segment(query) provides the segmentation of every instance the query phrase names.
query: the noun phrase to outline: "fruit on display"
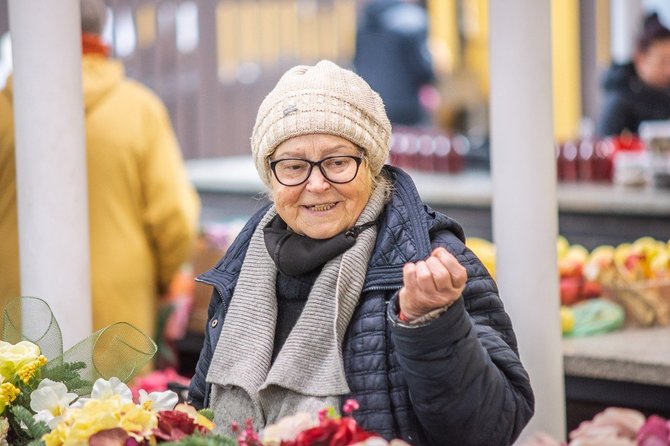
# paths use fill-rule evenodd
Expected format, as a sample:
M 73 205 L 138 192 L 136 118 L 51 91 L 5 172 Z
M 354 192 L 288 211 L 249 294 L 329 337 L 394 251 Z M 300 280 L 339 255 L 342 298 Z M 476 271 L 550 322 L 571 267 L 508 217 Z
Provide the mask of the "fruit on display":
M 560 300 L 562 305 L 572 305 L 589 298 L 601 296 L 602 292 L 600 284 L 594 280 L 590 280 L 585 276 L 584 271 L 590 256 L 589 251 L 583 246 L 578 244 L 570 245 L 565 237 L 559 236 L 557 243 L 557 248 L 559 279 Z
M 624 308 L 627 319 L 635 324 L 644 326 L 670 324 L 670 240 L 664 242 L 650 237 L 642 237 L 630 243 L 622 243 L 616 246 L 606 245 L 598 246 L 589 252 L 584 246 L 570 243 L 563 235 L 557 238 L 557 265 L 559 276 L 561 311 L 561 324 L 564 331 L 572 324 L 580 325 L 578 320 L 570 322 L 570 307 L 593 298 L 604 297 Z M 465 243 L 475 253 L 494 277 L 496 272 L 495 255 L 495 245 L 488 241 L 480 238 L 471 238 Z
M 593 251 L 585 269 L 586 276 L 601 283 L 606 290 L 606 296 L 624 306 L 630 319 L 640 325 L 644 326 L 657 324 L 664 325 L 670 323 L 670 243 L 657 240 L 651 237 L 642 237 L 631 243 L 623 243 L 615 247 L 600 247 Z
M 575 317 L 574 313 L 570 307 L 562 305 L 560 308 L 560 313 L 561 329 L 563 335 L 569 333 L 573 330 L 575 323 Z
M 670 243 L 659 241 L 649 237 L 642 237 L 631 243 L 623 243 L 615 247 L 609 246 L 601 246 L 593 250 L 585 268 L 585 275 L 606 285 L 614 285 L 618 282 L 633 282 L 670 279 Z

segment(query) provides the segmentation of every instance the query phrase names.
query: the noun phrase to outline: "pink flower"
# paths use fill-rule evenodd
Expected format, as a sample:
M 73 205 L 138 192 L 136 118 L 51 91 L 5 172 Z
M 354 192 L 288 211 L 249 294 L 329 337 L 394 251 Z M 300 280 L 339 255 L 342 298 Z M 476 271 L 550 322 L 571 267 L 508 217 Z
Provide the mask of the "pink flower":
M 176 383 L 187 386 L 189 385 L 190 381 L 189 379 L 180 375 L 172 367 L 167 369 L 154 371 L 144 376 L 135 379 L 134 384 L 131 388 L 133 398 L 136 402 L 139 397 L 139 390 L 142 389 L 150 393 L 156 391 L 164 391 L 168 389 L 168 383 Z
M 652 415 L 647 420 L 638 433 L 637 438 L 637 442 L 639 446 L 667 446 L 670 444 L 669 440 L 670 436 L 670 430 L 668 425 L 668 421 L 661 417 L 656 415 Z

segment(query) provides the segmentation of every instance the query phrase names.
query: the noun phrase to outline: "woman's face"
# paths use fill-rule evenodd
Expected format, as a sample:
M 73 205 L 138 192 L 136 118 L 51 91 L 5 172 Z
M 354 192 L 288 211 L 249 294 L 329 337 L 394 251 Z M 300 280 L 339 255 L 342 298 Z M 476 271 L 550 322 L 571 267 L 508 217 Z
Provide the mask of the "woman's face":
M 271 179 L 272 197 L 278 213 L 291 229 L 297 233 L 315 239 L 324 239 L 329 238 L 353 226 L 365 207 L 371 194 L 372 186 L 371 175 L 365 159 L 361 165 L 355 178 L 350 182 L 343 184 L 331 183 L 324 177 L 318 167 L 314 166 L 307 181 L 297 186 L 285 186 L 278 182 L 274 174 Z M 326 134 L 311 134 L 292 138 L 280 144 L 270 158 L 273 161 L 290 158 L 298 158 L 313 161 L 319 161 L 327 157 L 338 156 L 360 156 L 360 152 L 354 144 L 343 138 Z
M 670 40 L 666 39 L 652 43 L 644 53 L 637 53 L 635 59 L 635 66 L 639 76 L 645 82 L 651 86 L 660 89 L 666 89 L 670 87 Z

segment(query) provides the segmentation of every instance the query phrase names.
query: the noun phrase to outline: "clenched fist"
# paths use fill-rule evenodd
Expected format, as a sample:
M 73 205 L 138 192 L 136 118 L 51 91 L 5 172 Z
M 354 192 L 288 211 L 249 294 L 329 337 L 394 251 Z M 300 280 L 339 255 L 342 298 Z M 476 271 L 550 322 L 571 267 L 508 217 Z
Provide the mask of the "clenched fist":
M 399 294 L 400 309 L 405 320 L 412 321 L 436 309 L 445 307 L 456 301 L 461 295 L 467 280 L 467 271 L 457 260 L 454 256 L 445 249 L 440 247 L 435 249 L 426 260 L 405 264 L 403 271 L 403 279 L 404 285 Z

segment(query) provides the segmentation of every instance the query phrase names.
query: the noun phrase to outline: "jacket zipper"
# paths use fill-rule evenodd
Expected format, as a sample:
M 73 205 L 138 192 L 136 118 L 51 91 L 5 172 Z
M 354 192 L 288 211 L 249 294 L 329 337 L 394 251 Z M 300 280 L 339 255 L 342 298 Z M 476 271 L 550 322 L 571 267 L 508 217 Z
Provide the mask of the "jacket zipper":
M 200 277 L 196 277 L 194 281 L 202 283 L 212 286 L 216 290 L 219 295 L 224 306 L 224 312 L 228 313 L 227 312 L 228 308 L 228 304 L 224 299 L 225 292 L 224 294 L 224 292 L 221 284 L 217 282 L 209 280 L 203 279 Z

